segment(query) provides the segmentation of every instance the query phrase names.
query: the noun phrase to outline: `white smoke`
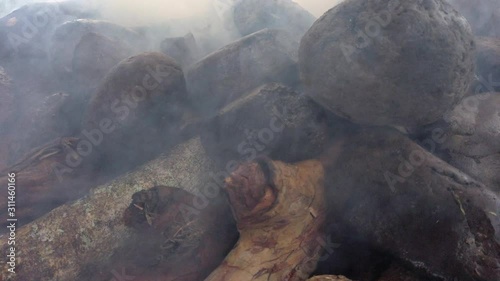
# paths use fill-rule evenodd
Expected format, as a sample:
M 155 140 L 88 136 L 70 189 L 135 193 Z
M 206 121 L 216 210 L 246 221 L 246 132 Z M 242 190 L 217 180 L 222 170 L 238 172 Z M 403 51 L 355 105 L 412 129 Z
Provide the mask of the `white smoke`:
M 105 18 L 109 20 L 123 25 L 132 26 L 152 24 L 163 22 L 170 19 L 200 17 L 215 6 L 222 8 L 231 6 L 236 0 L 136 0 L 74 0 L 98 9 Z M 343 0 L 296 0 L 296 2 L 316 16 L 319 16 Z M 0 17 L 25 4 L 37 2 L 57 2 L 57 0 L 0 0 Z

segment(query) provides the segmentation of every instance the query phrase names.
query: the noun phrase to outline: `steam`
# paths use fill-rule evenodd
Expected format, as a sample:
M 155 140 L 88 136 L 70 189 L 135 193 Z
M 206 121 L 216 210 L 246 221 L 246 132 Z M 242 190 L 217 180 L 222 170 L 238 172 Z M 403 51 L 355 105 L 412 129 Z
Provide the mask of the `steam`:
M 138 0 L 91 0 L 93 5 L 97 8 L 105 18 L 122 25 L 140 25 L 155 24 L 169 19 L 201 17 L 207 13 L 211 9 L 220 10 L 229 9 L 236 2 L 245 0 L 150 0 L 146 1 Z M 296 2 L 316 16 L 320 16 L 325 12 L 343 0 L 297 0 Z
M 91 7 L 98 9 L 103 17 L 108 20 L 126 26 L 137 26 L 155 24 L 163 22 L 172 19 L 177 19 L 201 17 L 210 9 L 213 0 L 150 0 L 146 1 L 140 0 L 89 0 Z
M 343 1 L 344 0 L 296 0 L 295 2 L 297 3 L 317 17 L 319 17 L 327 11 L 335 6 L 339 3 Z
M 200 18 L 212 9 L 219 10 L 229 9 L 237 1 L 245 1 L 243 0 L 150 0 L 146 1 L 140 0 L 73 0 L 88 6 L 99 10 L 103 18 L 122 25 L 129 26 L 140 26 L 161 23 L 171 19 L 194 18 Z M 343 0 L 296 0 L 295 2 L 311 12 L 314 15 L 318 17 Z M 36 2 L 57 2 L 57 0 L 2 0 L 0 4 L 0 17 L 23 5 Z

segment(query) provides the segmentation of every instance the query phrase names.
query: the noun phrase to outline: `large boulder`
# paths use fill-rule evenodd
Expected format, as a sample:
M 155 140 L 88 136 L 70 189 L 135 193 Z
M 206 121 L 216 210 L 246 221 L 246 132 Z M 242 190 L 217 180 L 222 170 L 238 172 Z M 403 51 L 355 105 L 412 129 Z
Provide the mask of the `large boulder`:
M 104 78 L 97 91 L 92 98 L 85 114 L 81 134 L 87 141 L 78 152 L 81 158 L 98 156 L 99 165 L 109 168 L 121 170 L 126 170 L 155 156 L 166 146 L 174 142 L 177 137 L 172 130 L 179 125 L 185 105 L 186 91 L 184 76 L 181 67 L 170 58 L 160 53 L 145 53 L 125 59 L 112 69 Z
M 22 151 L 29 151 L 34 148 L 49 142 L 59 137 L 63 137 L 72 136 L 79 127 L 79 124 L 72 123 L 72 115 L 74 112 L 68 110 L 67 106 L 70 99 L 70 95 L 63 92 L 59 92 L 50 95 L 41 100 L 41 102 L 35 107 L 30 108 L 31 112 L 24 115 L 27 119 L 25 139 L 22 142 Z
M 167 38 L 161 42 L 160 49 L 164 54 L 173 58 L 185 69 L 193 63 L 199 58 L 199 51 L 197 43 L 192 33 L 189 33 L 183 37 L 177 37 Z
M 83 7 L 74 1 L 62 1 L 60 2 L 54 2 L 34 3 L 26 5 L 16 10 L 0 19 L 0 58 L 6 58 L 15 56 L 26 57 L 46 57 L 48 54 L 48 44 L 55 29 L 61 24 L 67 21 L 82 18 L 96 17 L 96 13 Z
M 391 255 L 426 276 L 425 280 L 431 280 L 433 276 L 440 276 L 440 280 L 500 280 L 500 198 L 487 188 L 467 175 L 446 163 L 395 130 L 376 128 L 367 130 L 342 140 L 324 155 L 326 165 L 326 191 L 330 209 L 329 214 L 331 221 L 332 240 L 342 244 L 342 240 L 335 237 L 355 237 L 362 241 L 368 241 L 375 249 Z
M 407 127 L 416 127 L 437 121 L 448 110 L 462 98 L 467 91 L 474 77 L 474 43 L 470 27 L 464 18 L 443 0 L 396 1 L 382 0 L 376 1 L 346 0 L 322 16 L 303 37 L 300 48 L 299 59 L 301 77 L 306 88 L 306 92 L 321 104 L 339 115 L 358 123 L 376 125 L 393 125 Z
M 480 0 L 476 1 L 462 0 L 448 0 L 469 22 L 475 34 L 481 36 L 485 36 L 500 37 L 500 2 L 496 0 Z
M 200 113 L 207 116 L 214 115 L 224 106 L 237 99 L 249 91 L 268 82 L 281 82 L 287 85 L 292 85 L 298 81 L 297 56 L 298 43 L 286 31 L 266 29 L 245 37 L 209 55 L 191 67 L 186 74 L 187 84 L 191 100 L 196 104 Z
M 84 19 L 73 20 L 66 22 L 57 28 L 52 38 L 51 47 L 51 61 L 54 72 L 64 78 L 71 77 L 74 70 L 73 60 L 79 60 L 78 56 L 82 56 L 82 52 L 90 53 L 87 55 L 96 56 L 103 59 L 105 55 L 115 52 L 118 48 L 118 53 L 113 55 L 113 57 L 105 59 L 115 62 L 116 58 L 120 57 L 120 53 L 133 54 L 140 53 L 141 50 L 147 50 L 149 47 L 143 35 L 131 29 L 117 25 L 107 21 Z M 88 45 L 96 44 L 97 49 L 93 50 L 89 50 Z M 110 62 L 101 62 L 102 65 L 108 65 Z M 92 36 L 88 37 L 90 33 L 99 34 Z
M 85 85 L 88 87 L 91 85 L 98 85 L 101 80 L 107 73 L 114 66 L 124 59 L 134 54 L 132 48 L 127 47 L 125 43 L 105 36 L 98 33 L 91 32 L 83 35 L 78 43 L 75 47 L 73 54 L 73 58 L 70 69 L 81 86 Z
M 449 162 L 454 166 L 466 172 L 491 188 L 500 194 L 500 98 L 500 94 L 496 93 L 487 93 L 468 97 L 446 116 L 447 126 L 446 140 L 441 147 L 446 150 L 449 157 Z
M 284 29 L 288 31 L 299 40 L 312 25 L 316 19 L 313 15 L 296 3 L 290 0 L 277 0 L 273 1 L 263 0 L 244 0 L 237 2 L 234 8 L 234 20 L 235 24 L 242 36 L 245 36 L 266 28 L 271 28 Z
M 223 168 L 231 172 L 230 163 L 252 161 L 259 156 L 267 156 L 274 159 L 290 162 L 294 162 L 314 158 L 320 155 L 328 145 L 333 132 L 339 134 L 349 126 L 337 118 L 329 115 L 318 105 L 308 97 L 280 84 L 272 83 L 256 88 L 250 93 L 223 108 L 216 116 L 207 123 L 201 135 L 202 142 L 208 154 Z

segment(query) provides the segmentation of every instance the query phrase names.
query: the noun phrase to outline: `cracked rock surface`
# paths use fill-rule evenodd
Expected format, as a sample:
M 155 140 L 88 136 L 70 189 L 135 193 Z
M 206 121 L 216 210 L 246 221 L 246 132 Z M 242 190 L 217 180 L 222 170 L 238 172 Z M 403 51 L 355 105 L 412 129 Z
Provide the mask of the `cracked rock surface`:
M 486 93 L 468 97 L 463 101 L 451 112 L 445 118 L 449 126 L 447 134 L 447 140 L 442 147 L 446 149 L 450 158 L 449 162 L 456 167 L 468 173 L 491 188 L 498 193 L 500 193 L 500 113 L 500 94 L 496 93 Z

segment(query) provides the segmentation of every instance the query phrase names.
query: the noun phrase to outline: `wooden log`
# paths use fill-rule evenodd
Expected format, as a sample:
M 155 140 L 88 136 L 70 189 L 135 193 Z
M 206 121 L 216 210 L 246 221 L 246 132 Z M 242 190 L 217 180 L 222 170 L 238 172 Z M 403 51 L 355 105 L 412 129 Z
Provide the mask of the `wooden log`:
M 192 139 L 179 145 L 170 152 L 126 175 L 109 183 L 94 189 L 88 196 L 73 203 L 64 205 L 52 211 L 43 217 L 24 227 L 17 229 L 16 249 L 17 253 L 16 276 L 10 276 L 6 270 L 2 270 L 0 280 L 78 280 L 81 273 L 88 269 L 88 265 L 104 263 L 108 260 L 115 250 L 123 246 L 123 242 L 131 236 L 131 230 L 124 225 L 122 215 L 129 204 L 131 196 L 138 191 L 160 185 L 171 186 L 182 186 L 185 190 L 193 192 L 200 186 L 209 181 L 208 175 L 212 172 L 213 163 L 207 157 L 198 139 Z M 8 246 L 6 236 L 1 236 L 1 247 L 3 253 L 7 253 Z M 1 259 L 2 265 L 6 263 L 4 254 Z M 204 197 L 204 203 L 209 203 L 208 198 Z M 116 272 L 121 272 L 122 268 L 117 268 Z
M 225 189 L 228 195 L 240 234 L 240 238 L 237 244 L 222 263 L 205 281 L 235 280 L 262 280 L 275 281 L 282 280 L 299 281 L 306 280 L 315 269 L 322 250 L 317 239 L 324 239 L 323 226 L 326 212 L 324 197 L 324 172 L 322 164 L 316 160 L 305 161 L 295 164 L 288 164 L 278 161 L 273 161 L 262 159 L 255 162 L 246 163 L 239 166 L 226 181 Z
M 100 180 L 98 176 L 91 177 L 87 166 L 83 164 L 73 168 L 65 166 L 67 158 L 72 156 L 71 152 L 75 151 L 79 138 L 59 138 L 53 141 L 34 149 L 17 163 L 6 169 L 1 172 L 0 182 L 6 186 L 8 179 L 8 173 L 16 173 L 16 183 L 18 187 L 16 191 L 16 217 L 19 221 L 19 226 L 27 223 L 41 216 L 52 209 L 63 204 L 68 201 L 77 199 L 85 195 Z M 7 189 L 0 194 L 0 209 L 7 210 L 8 194 Z M 2 233 L 6 231 L 5 227 L 7 223 L 7 211 L 0 214 L 2 228 L 0 231 Z
M 127 268 L 126 274 L 136 281 L 150 281 L 155 280 L 172 281 L 182 279 L 182 281 L 197 281 L 202 280 L 206 277 L 217 267 L 234 245 L 238 236 L 236 227 L 227 200 L 223 197 L 214 198 L 209 205 L 201 211 L 193 210 L 193 202 L 200 200 L 193 194 L 178 188 L 160 186 L 147 190 L 141 191 L 133 195 L 133 200 L 124 215 L 125 224 L 134 229 L 132 236 L 124 243 L 124 247 L 117 250 L 113 255 L 108 264 L 92 264 L 84 274 L 80 276 L 80 280 L 112 280 L 114 276 L 112 270 L 119 268 Z

